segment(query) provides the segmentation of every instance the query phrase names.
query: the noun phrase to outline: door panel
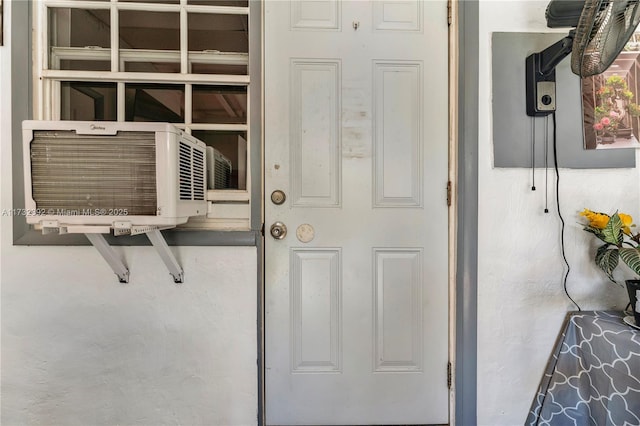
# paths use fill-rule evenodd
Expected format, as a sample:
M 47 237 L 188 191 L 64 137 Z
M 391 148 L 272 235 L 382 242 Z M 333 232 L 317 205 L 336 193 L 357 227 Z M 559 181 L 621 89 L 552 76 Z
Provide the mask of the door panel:
M 292 201 L 294 206 L 320 207 L 325 206 L 339 206 L 341 185 L 340 178 L 341 173 L 340 130 L 340 61 L 312 60 L 292 59 L 291 64 L 291 139 L 298 142 L 291 145 L 291 161 L 292 171 L 291 178 Z
M 291 249 L 291 309 L 291 328 L 292 372 L 341 372 L 341 323 L 340 319 L 341 309 L 340 297 L 341 293 L 340 266 L 341 253 L 339 249 Z
M 265 226 L 280 221 L 289 229 L 283 240 L 265 236 L 265 347 L 266 415 L 268 424 L 419 424 L 448 422 L 448 394 L 446 372 L 448 356 L 448 229 L 445 191 L 448 174 L 447 18 L 445 1 L 265 1 Z M 270 202 L 273 190 L 282 190 L 288 198 L 281 206 Z
M 375 248 L 374 253 L 375 274 L 374 279 L 374 327 L 373 332 L 375 348 L 374 358 L 376 363 L 375 372 L 407 372 L 422 371 L 424 336 L 422 330 L 423 307 L 422 300 L 422 249 L 381 249 Z
M 374 119 L 375 125 L 373 138 L 375 163 L 374 178 L 375 207 L 396 206 L 422 206 L 422 188 L 423 164 L 421 156 L 422 148 L 422 114 L 423 96 L 421 88 L 422 74 L 422 62 L 388 62 L 374 61 L 374 76 L 373 89 Z

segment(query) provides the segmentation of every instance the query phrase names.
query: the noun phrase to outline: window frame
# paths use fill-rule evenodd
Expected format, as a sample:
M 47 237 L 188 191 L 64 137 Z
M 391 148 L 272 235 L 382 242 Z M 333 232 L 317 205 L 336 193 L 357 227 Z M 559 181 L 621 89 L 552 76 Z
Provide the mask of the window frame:
M 236 222 L 219 219 L 216 227 L 196 225 L 162 231 L 170 245 L 247 245 L 252 246 L 259 245 L 262 222 L 261 159 L 262 131 L 261 127 L 262 103 L 262 89 L 261 60 L 262 6 L 260 1 L 249 0 L 248 7 L 238 8 L 248 15 L 249 29 L 249 46 L 248 75 L 192 74 L 197 81 L 191 81 L 190 85 L 213 84 L 247 85 L 247 124 L 241 129 L 246 129 L 248 146 L 247 171 L 247 190 L 226 190 L 226 196 L 217 191 L 208 198 L 227 201 L 249 201 L 249 222 L 241 226 Z M 47 7 L 105 7 L 113 8 L 116 1 L 107 2 L 76 0 L 41 0 L 34 2 L 21 2 L 23 7 L 17 6 L 12 17 L 27 16 L 26 22 L 32 22 L 33 27 L 13 25 L 12 39 L 14 46 L 19 46 L 23 51 L 26 44 L 30 47 L 31 55 L 20 53 L 17 48 L 12 49 L 12 87 L 29 87 L 29 97 L 13 96 L 12 102 L 14 106 L 13 134 L 14 152 L 14 207 L 19 208 L 24 207 L 24 198 L 21 121 L 27 119 L 44 119 L 46 111 L 55 111 L 53 105 L 44 105 L 46 85 L 62 81 L 79 81 L 74 77 L 79 76 L 84 81 L 108 81 L 145 82 L 167 82 L 182 78 L 184 83 L 184 74 L 152 76 L 136 72 L 119 72 L 109 75 L 99 71 L 69 71 L 74 78 L 69 80 L 67 71 L 43 69 L 42 65 L 48 56 L 46 40 L 48 36 L 47 26 L 39 26 L 46 18 Z M 23 217 L 14 217 L 14 244 L 56 245 L 87 244 L 85 237 L 76 235 L 44 236 L 31 228 Z M 219 9 L 229 10 L 229 6 L 213 6 L 187 5 L 185 0 L 180 0 L 180 4 L 151 4 L 151 9 L 174 10 L 180 9 L 185 20 L 189 11 L 201 12 Z M 189 130 L 239 130 L 239 125 L 191 123 Z M 110 236 L 109 243 L 116 245 L 149 245 L 143 237 L 115 237 Z M 115 6 L 122 9 L 139 10 L 141 3 L 120 3 Z M 48 103 L 60 100 L 50 95 Z M 97 79 L 95 73 L 104 74 Z M 181 64 L 190 63 L 184 61 L 181 57 Z M 176 126 L 184 129 L 186 125 Z M 112 55 L 115 50 L 112 43 Z M 143 5 L 145 11 L 148 5 Z

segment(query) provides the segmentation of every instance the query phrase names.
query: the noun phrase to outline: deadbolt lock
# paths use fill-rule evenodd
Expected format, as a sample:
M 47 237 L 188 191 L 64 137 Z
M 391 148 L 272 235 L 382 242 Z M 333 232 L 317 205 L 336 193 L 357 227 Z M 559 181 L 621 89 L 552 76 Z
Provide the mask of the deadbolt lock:
M 270 228 L 270 232 L 271 236 L 275 239 L 281 240 L 282 239 L 286 236 L 287 232 L 287 228 L 285 224 L 281 222 L 275 222 Z
M 276 205 L 280 205 L 284 203 L 286 199 L 286 197 L 285 193 L 281 190 L 276 190 L 272 192 L 271 197 L 271 201 Z

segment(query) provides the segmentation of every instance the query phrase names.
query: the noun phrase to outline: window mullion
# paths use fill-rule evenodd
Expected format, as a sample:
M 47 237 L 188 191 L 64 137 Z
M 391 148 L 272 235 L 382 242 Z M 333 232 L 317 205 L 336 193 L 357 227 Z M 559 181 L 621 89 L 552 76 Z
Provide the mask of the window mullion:
M 185 122 L 187 133 L 191 134 L 191 126 L 193 119 L 192 113 L 193 111 L 192 103 L 193 105 L 192 88 L 192 84 L 185 84 L 185 99 L 184 103 L 185 111 Z
M 117 85 L 117 98 L 116 96 L 117 102 L 117 121 L 124 122 L 126 117 L 125 112 L 126 105 L 125 82 L 118 82 Z
M 190 72 L 188 68 L 188 15 L 186 7 L 187 0 L 181 0 L 180 19 L 180 51 L 181 73 L 186 74 Z
M 245 187 L 248 194 L 251 194 L 251 161 L 252 141 L 251 126 L 249 126 L 251 118 L 251 87 L 250 83 L 247 87 L 246 121 L 247 126 L 246 139 L 246 153 L 245 176 Z
M 196 13 L 209 13 L 214 14 L 237 15 L 249 15 L 249 7 L 218 6 L 204 5 L 189 5 L 186 7 L 189 12 Z
M 35 42 L 35 59 L 34 64 L 36 72 L 34 74 L 35 80 L 33 97 L 36 102 L 34 110 L 35 114 L 34 118 L 43 119 L 45 111 L 45 102 L 49 99 L 45 91 L 45 82 L 41 77 L 41 71 L 48 66 L 46 57 L 49 43 L 48 38 L 48 26 L 45 17 L 47 13 L 47 7 L 42 3 L 37 3 L 35 9 L 35 16 L 37 28 L 42 29 L 40 33 L 36 33 Z
M 72 78 L 78 81 L 111 81 L 113 82 L 122 81 L 134 83 L 168 83 L 183 84 L 188 81 L 193 84 L 206 85 L 239 85 L 241 86 L 249 84 L 249 77 L 245 75 L 207 74 L 193 74 L 188 76 L 188 80 L 184 75 L 173 73 L 128 72 L 126 72 L 77 71 L 64 70 L 43 70 L 42 77 L 57 80 L 67 80 Z
M 108 9 L 109 7 L 108 3 L 100 1 L 93 1 L 71 0 L 45 0 L 44 2 L 40 0 L 39 3 L 46 3 L 47 7 L 62 8 L 92 9 Z
M 48 106 L 48 110 L 46 119 L 53 120 L 61 120 L 61 104 L 62 86 L 60 81 L 51 81 L 46 84 L 49 95 L 50 102 Z
M 117 121 L 122 122 L 126 121 L 126 83 L 121 81 L 116 83 L 116 116 Z M 121 54 L 117 57 L 119 58 L 118 63 L 121 70 L 125 70 L 125 60 Z
M 110 27 L 111 59 L 111 71 L 116 72 L 120 71 L 119 66 L 119 20 L 118 7 L 117 0 L 111 0 L 110 18 L 110 22 L 111 28 Z

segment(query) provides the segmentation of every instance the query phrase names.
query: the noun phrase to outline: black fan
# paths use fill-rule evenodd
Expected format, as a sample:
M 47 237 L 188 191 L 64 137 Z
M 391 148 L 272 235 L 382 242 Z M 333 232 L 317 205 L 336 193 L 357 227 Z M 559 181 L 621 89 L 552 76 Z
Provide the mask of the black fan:
M 640 21 L 640 0 L 552 0 L 548 5 L 546 13 L 547 24 L 549 28 L 568 27 L 574 28 L 566 37 L 541 52 L 530 55 L 526 60 L 526 74 L 527 116 L 545 116 L 555 111 L 555 68 L 567 55 L 572 54 L 571 65 L 572 71 L 581 77 L 589 76 L 601 73 L 611 65 L 632 35 Z

